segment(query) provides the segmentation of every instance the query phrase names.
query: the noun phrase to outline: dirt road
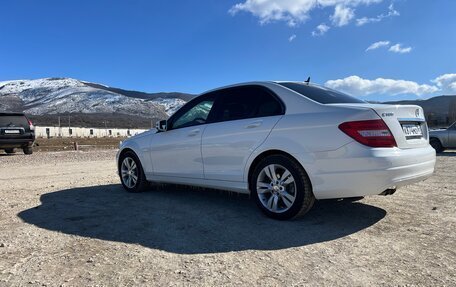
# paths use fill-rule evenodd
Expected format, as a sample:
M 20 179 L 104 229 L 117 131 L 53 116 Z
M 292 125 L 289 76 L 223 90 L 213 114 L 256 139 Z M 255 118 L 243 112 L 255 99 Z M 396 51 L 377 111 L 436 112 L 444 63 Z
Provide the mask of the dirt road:
M 149 192 L 138 194 L 126 194 L 119 184 L 114 161 L 115 151 L 84 152 L 36 153 L 31 156 L 18 155 L 12 156 L 0 155 L 0 286 L 121 286 L 144 285 L 183 286 L 260 285 L 264 286 L 337 285 L 400 285 L 456 286 L 456 153 L 450 152 L 438 157 L 436 175 L 424 182 L 399 190 L 395 195 L 387 197 L 370 197 L 356 203 L 338 202 L 319 202 L 306 217 L 298 221 L 284 222 L 274 221 L 264 217 L 247 197 L 224 192 L 169 186 L 158 187 Z

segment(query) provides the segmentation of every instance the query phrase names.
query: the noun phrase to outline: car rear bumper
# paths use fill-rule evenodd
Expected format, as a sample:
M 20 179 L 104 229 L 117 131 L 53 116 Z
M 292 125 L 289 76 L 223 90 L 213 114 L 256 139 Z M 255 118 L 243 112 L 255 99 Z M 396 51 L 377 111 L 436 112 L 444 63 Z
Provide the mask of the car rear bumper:
M 20 148 L 29 147 L 33 146 L 34 140 L 33 138 L 23 139 L 1 139 L 0 137 L 0 149 L 16 148 Z
M 306 163 L 302 163 L 306 169 L 312 182 L 314 194 L 317 199 L 323 199 L 353 197 L 372 195 L 377 195 L 390 188 L 396 188 L 423 180 L 433 174 L 436 158 L 434 149 L 428 145 L 426 147 L 410 149 L 388 148 L 378 148 L 372 149 L 362 146 L 357 143 L 351 143 L 335 151 L 315 154 L 315 160 L 312 164 Z

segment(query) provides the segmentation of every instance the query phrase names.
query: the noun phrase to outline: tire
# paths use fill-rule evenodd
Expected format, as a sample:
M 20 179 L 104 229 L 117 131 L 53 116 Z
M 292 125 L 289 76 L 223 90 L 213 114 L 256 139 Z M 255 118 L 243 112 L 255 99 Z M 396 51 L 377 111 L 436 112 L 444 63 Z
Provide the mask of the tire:
M 29 155 L 33 154 L 33 148 L 31 147 L 27 147 L 23 148 L 23 150 L 24 154 Z
M 14 148 L 10 149 L 5 149 L 5 152 L 8 154 L 14 154 L 16 152 Z
M 436 151 L 436 153 L 441 153 L 445 150 L 444 149 L 439 139 L 433 138 L 430 140 L 430 144 Z
M 141 163 L 139 159 L 133 151 L 127 151 L 120 156 L 118 166 L 119 174 L 121 182 L 125 190 L 129 192 L 136 193 L 146 191 L 149 187 L 149 183 L 146 179 Z M 132 164 L 133 162 L 135 167 L 129 169 L 128 165 L 133 166 Z M 132 173 L 127 174 L 128 170 Z M 135 182 L 134 177 L 137 177 Z
M 280 220 L 286 220 L 300 217 L 307 213 L 312 207 L 315 201 L 310 180 L 306 172 L 297 161 L 289 157 L 282 155 L 272 155 L 265 158 L 258 163 L 253 172 L 250 181 L 251 194 L 259 208 L 269 217 Z M 275 176 L 271 171 L 271 166 L 275 172 Z M 294 197 L 294 201 L 290 199 Z

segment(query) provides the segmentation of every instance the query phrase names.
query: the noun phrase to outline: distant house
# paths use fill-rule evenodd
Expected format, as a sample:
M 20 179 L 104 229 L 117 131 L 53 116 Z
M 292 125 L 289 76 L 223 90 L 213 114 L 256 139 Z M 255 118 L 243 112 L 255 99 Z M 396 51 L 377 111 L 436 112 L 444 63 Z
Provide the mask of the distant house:
M 61 137 L 68 138 L 77 138 L 90 137 L 94 138 L 101 137 L 128 137 L 136 135 L 144 132 L 148 130 L 142 129 L 129 129 L 107 128 L 94 128 L 72 127 L 66 127 L 44 126 L 35 126 L 35 133 L 36 137 L 45 138 Z

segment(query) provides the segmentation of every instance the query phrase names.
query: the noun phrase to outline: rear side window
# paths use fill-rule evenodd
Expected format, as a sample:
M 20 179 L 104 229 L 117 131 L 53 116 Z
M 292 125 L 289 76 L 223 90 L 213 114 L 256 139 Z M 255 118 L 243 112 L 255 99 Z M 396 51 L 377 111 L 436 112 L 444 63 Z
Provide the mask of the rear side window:
M 350 103 L 366 103 L 359 99 L 337 91 L 323 87 L 316 86 L 293 82 L 283 82 L 279 84 L 296 92 L 319 103 L 324 104 Z
M 27 120 L 25 116 L 19 115 L 0 115 L 0 127 L 6 127 L 11 126 L 22 127 L 27 128 L 29 125 Z
M 279 100 L 266 89 L 261 87 L 253 86 L 247 86 L 245 87 L 239 87 L 227 89 L 220 92 L 221 97 L 218 103 L 216 112 L 215 121 L 227 121 L 251 118 L 272 116 L 284 114 L 283 106 Z

